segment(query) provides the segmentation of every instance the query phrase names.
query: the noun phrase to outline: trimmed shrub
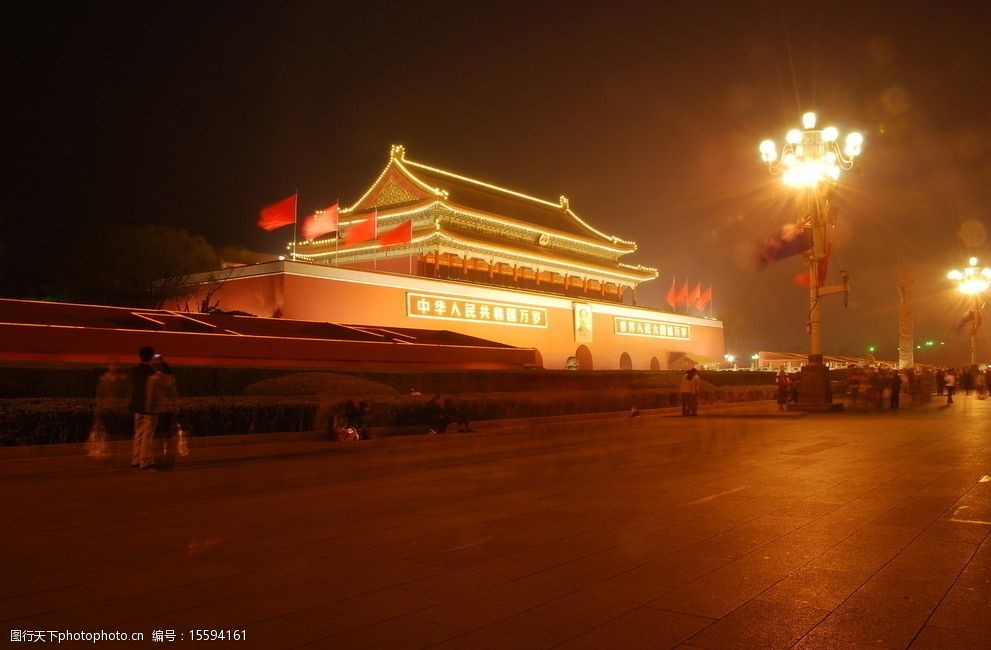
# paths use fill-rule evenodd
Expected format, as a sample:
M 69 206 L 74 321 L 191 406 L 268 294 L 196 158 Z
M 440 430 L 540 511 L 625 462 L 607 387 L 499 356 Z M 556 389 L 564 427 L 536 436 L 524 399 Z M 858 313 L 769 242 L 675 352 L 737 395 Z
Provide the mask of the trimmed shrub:
M 343 404 L 342 400 L 261 396 L 180 398 L 180 419 L 194 436 L 325 430 Z M 627 411 L 635 405 L 642 409 L 677 406 L 681 397 L 675 390 L 624 389 L 590 392 L 581 390 L 567 391 L 497 392 L 459 396 L 454 399 L 470 421 L 586 413 Z M 85 442 L 94 420 L 94 400 L 77 398 L 0 399 L 0 446 Z M 425 408 L 428 397 L 403 395 L 361 396 L 369 402 L 370 413 L 366 421 L 369 426 L 385 428 L 427 424 Z M 774 387 L 712 387 L 700 395 L 702 403 L 723 403 L 773 399 Z M 132 432 L 132 419 L 129 413 L 121 411 L 109 414 L 106 423 L 111 439 L 129 439 Z
M 397 391 L 388 385 L 360 377 L 342 374 L 318 372 L 288 374 L 254 383 L 246 387 L 243 392 L 247 395 L 296 396 L 326 396 L 330 395 L 347 396 L 396 395 Z

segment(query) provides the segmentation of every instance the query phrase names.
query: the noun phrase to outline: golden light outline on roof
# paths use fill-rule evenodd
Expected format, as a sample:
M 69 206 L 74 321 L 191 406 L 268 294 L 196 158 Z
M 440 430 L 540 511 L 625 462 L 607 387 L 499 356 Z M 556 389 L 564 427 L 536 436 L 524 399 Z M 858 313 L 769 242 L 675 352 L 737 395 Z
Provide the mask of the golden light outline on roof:
M 444 189 L 431 186 L 417 177 L 408 167 L 411 166 L 526 200 L 548 207 L 560 209 L 583 227 L 602 238 L 617 244 L 632 245 L 636 251 L 636 242 L 626 240 L 614 235 L 609 235 L 592 226 L 573 211 L 566 196 L 562 195 L 556 203 L 465 176 L 406 159 L 404 145 L 393 144 L 390 148 L 389 161 L 372 184 L 358 200 L 349 207 L 340 209 L 340 213 L 350 213 L 368 197 L 393 166 L 397 167 L 411 182 L 442 200 L 449 199 L 449 193 Z M 345 222 L 341 225 L 346 225 L 351 222 Z M 536 232 L 542 231 L 530 228 Z
M 537 255 L 524 255 L 517 251 L 478 241 L 461 239 L 445 231 L 438 231 L 437 236 L 441 239 L 456 244 L 471 246 L 484 250 L 500 253 L 504 255 L 542 261 L 548 264 L 569 267 L 599 274 L 612 276 L 632 280 L 642 281 L 644 278 L 619 273 L 600 267 L 592 267 L 565 260 L 548 258 Z M 656 273 L 656 269 L 651 271 Z
M 623 240 L 616 236 L 607 235 L 593 227 L 575 214 L 570 208 L 566 208 L 567 215 L 569 215 L 589 230 L 599 235 L 616 243 L 624 243 L 636 246 L 635 242 Z
M 350 206 L 339 211 L 342 213 L 348 213 L 352 211 L 366 199 L 373 191 L 384 177 L 394 165 L 400 167 L 404 174 L 408 178 L 423 189 L 441 198 L 446 198 L 447 192 L 430 186 L 414 176 L 409 170 L 402 166 L 401 161 L 405 152 L 405 148 L 401 145 L 392 145 L 390 149 L 390 158 L 386 165 L 375 180 L 358 200 Z
M 590 225 L 571 210 L 568 198 L 563 194 L 557 203 L 552 202 L 482 181 L 406 159 L 405 158 L 405 148 L 399 147 L 403 156 L 399 161 L 401 165 L 417 167 L 433 173 L 439 174 L 483 187 L 487 189 L 504 193 L 549 207 L 561 209 L 587 229 L 605 239 L 618 243 L 635 244 L 635 242 L 626 241 L 616 236 L 606 234 Z M 425 183 L 416 179 L 422 186 L 438 191 L 444 191 L 439 188 L 431 188 Z M 409 172 L 408 168 L 404 170 Z
M 430 172 L 439 174 L 484 187 L 484 188 L 508 194 L 550 207 L 559 209 L 563 207 L 561 203 L 555 203 L 519 192 L 474 179 L 450 172 L 412 161 L 403 159 L 403 164 L 412 166 L 423 169 Z
M 469 239 L 460 239 L 445 231 L 436 228 L 410 240 L 406 246 L 411 247 L 415 245 L 438 240 L 443 240 L 451 244 L 472 247 L 482 251 L 495 253 L 510 257 L 515 257 L 543 262 L 545 265 L 576 269 L 600 275 L 634 281 L 644 281 L 645 278 L 621 273 L 601 267 L 592 267 L 561 259 L 554 259 L 540 256 L 524 255 L 517 251 Z M 297 256 L 306 259 L 312 259 L 328 257 L 346 253 L 350 255 L 356 253 L 368 253 L 380 250 L 387 247 L 376 242 L 365 246 L 358 246 L 337 251 L 329 251 L 318 253 L 301 254 Z M 657 270 L 647 267 L 639 267 L 646 273 L 657 274 Z M 638 267 L 623 266 L 632 270 Z
M 443 240 L 451 244 L 466 246 L 485 252 L 495 253 L 505 256 L 538 261 L 550 266 L 564 267 L 612 277 L 630 280 L 642 281 L 646 278 L 616 272 L 604 267 L 594 267 L 581 264 L 565 259 L 522 254 L 518 251 L 501 247 L 476 240 L 459 238 L 445 231 L 437 229 L 427 232 L 411 240 L 406 246 L 412 247 L 417 244 L 438 240 Z M 356 253 L 368 253 L 380 250 L 387 247 L 377 242 L 364 246 L 359 246 L 336 251 L 328 251 L 320 253 L 299 254 L 305 259 L 311 259 L 334 256 L 343 253 L 350 255 Z M 656 274 L 658 270 L 648 267 L 635 267 L 628 265 L 621 265 L 625 268 Z
M 604 250 L 615 253 L 628 254 L 636 250 L 636 242 L 622 242 L 633 246 L 632 250 L 612 247 L 587 238 L 578 238 L 572 235 L 563 233 L 555 229 L 541 229 L 524 222 L 473 210 L 450 201 L 435 200 L 428 204 L 396 212 L 388 211 L 378 211 L 377 215 L 380 220 L 386 217 L 399 217 L 417 214 L 439 206 L 443 206 L 455 213 L 501 224 L 509 225 L 538 234 L 551 231 L 555 238 Z M 334 238 L 298 242 L 298 245 L 306 245 L 328 243 L 334 242 Z M 340 222 L 339 226 L 350 226 L 368 220 L 363 218 Z

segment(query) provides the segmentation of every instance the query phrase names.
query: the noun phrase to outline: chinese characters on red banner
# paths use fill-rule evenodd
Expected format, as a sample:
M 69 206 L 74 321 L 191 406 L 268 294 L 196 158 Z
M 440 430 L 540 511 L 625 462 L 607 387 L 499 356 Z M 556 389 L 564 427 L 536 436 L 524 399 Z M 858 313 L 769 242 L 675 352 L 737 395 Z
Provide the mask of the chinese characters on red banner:
M 525 305 L 458 298 L 414 293 L 407 293 L 407 314 L 412 317 L 465 321 L 475 321 L 488 323 L 547 328 L 547 309 Z
M 648 337 L 687 340 L 691 340 L 691 331 L 689 326 L 677 324 L 628 318 L 614 317 L 614 330 L 616 334 L 625 335 L 644 336 Z

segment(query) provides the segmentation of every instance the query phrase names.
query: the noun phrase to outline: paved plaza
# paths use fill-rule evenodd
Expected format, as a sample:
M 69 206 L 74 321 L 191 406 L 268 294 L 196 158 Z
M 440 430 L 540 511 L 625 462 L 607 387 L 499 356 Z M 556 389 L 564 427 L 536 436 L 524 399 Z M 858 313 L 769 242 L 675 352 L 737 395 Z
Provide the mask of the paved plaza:
M 190 630 L 245 630 L 246 640 L 222 642 L 237 648 L 758 648 L 991 648 L 991 401 L 962 396 L 949 408 L 939 402 L 895 411 L 801 414 L 780 412 L 771 404 L 706 409 L 695 419 L 660 410 L 640 417 L 552 418 L 539 421 L 479 424 L 477 433 L 387 438 L 350 444 L 316 440 L 198 449 L 174 472 L 139 471 L 78 456 L 0 460 L 3 523 L 0 538 L 0 617 L 10 631 L 141 631 L 144 642 L 85 643 L 91 647 L 189 646 Z M 177 641 L 152 641 L 153 632 L 171 630 Z

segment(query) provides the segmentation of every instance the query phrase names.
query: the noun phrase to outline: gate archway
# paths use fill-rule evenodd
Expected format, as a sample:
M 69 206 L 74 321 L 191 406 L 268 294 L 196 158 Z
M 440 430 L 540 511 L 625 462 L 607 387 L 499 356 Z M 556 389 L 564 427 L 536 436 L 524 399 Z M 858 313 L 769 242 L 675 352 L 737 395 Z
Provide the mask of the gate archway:
M 580 345 L 576 351 L 575 356 L 579 364 L 579 370 L 593 370 L 593 362 L 591 353 L 588 347 L 584 345 Z

